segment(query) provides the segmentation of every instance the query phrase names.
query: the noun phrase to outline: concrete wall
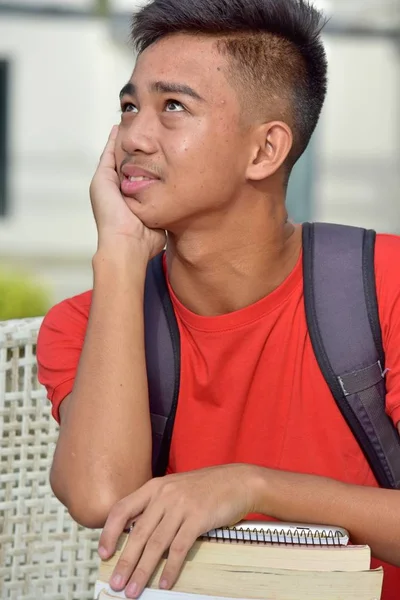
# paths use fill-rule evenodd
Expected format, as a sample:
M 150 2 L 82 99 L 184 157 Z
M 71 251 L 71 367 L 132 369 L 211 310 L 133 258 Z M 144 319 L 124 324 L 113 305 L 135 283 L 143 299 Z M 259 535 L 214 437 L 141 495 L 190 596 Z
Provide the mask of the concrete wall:
M 82 18 L 42 18 L 0 15 L 0 57 L 11 61 L 10 116 L 10 216 L 0 220 L 0 256 L 33 267 L 38 275 L 50 279 L 56 299 L 79 291 L 91 285 L 91 270 L 90 259 L 96 247 L 96 231 L 91 212 L 88 189 L 98 158 L 112 124 L 119 121 L 118 91 L 130 76 L 133 65 L 133 57 L 124 47 L 116 45 L 110 36 L 108 26 L 101 20 Z
M 341 37 L 330 37 L 327 42 L 330 60 L 330 75 L 329 92 L 319 131 L 317 158 L 318 169 L 315 190 L 315 218 L 323 220 L 357 224 L 381 230 L 400 233 L 400 205 L 399 200 L 400 178 L 400 44 L 396 45 L 393 41 L 380 39 L 348 39 Z
M 98 158 L 111 125 L 119 120 L 118 91 L 130 76 L 134 61 L 133 56 L 119 36 L 124 27 L 111 29 L 104 21 L 95 19 L 22 16 L 0 13 L 0 58 L 9 58 L 11 62 L 10 117 L 10 202 L 12 211 L 8 218 L 0 220 L 0 259 L 27 266 L 40 278 L 48 279 L 53 289 L 55 301 L 91 287 L 91 260 L 96 244 L 96 232 L 91 212 L 88 189 Z M 314 168 L 314 217 L 323 220 L 356 223 L 382 230 L 399 231 L 400 134 L 400 52 L 391 41 L 374 40 L 364 41 L 330 37 L 327 41 L 330 58 L 330 87 L 328 99 L 315 141 L 316 164 Z

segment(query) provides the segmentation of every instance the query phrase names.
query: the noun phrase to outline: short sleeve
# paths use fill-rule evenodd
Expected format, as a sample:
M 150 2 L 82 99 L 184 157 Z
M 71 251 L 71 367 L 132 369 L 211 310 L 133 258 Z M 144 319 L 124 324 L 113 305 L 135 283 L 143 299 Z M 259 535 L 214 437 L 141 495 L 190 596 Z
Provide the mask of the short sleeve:
M 379 234 L 376 241 L 375 264 L 378 304 L 385 356 L 385 367 L 387 371 L 387 380 L 386 411 L 397 427 L 400 421 L 400 236 Z
M 59 407 L 64 398 L 70 394 L 72 390 L 85 337 L 92 296 L 93 292 L 89 291 L 61 302 L 53 307 L 47 314 L 44 319 L 39 332 L 37 346 L 38 377 L 41 384 L 45 386 L 48 397 L 52 404 L 52 415 L 59 423 Z

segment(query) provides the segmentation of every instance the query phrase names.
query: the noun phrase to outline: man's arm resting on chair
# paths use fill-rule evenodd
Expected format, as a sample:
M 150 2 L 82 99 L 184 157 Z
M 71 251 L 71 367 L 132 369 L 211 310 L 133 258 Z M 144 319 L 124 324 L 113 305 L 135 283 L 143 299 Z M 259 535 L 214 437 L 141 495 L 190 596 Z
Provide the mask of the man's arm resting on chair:
M 114 125 L 111 132 L 90 187 L 90 197 L 98 231 L 98 248 L 93 260 L 94 283 L 91 307 L 85 339 L 72 392 L 61 412 L 61 428 L 51 473 L 51 484 L 55 493 L 68 508 L 73 518 L 84 526 L 97 528 L 103 526 L 111 508 L 116 502 L 141 486 L 151 477 L 151 462 L 152 444 L 144 340 L 144 312 L 143 308 L 145 277 L 149 260 L 164 249 L 166 241 L 165 231 L 146 228 L 127 205 L 121 193 L 120 175 L 117 171 L 116 150 L 121 147 L 120 128 Z
M 144 347 L 143 290 L 148 257 L 127 243 L 126 248 L 119 247 L 118 252 L 102 252 L 94 257 L 94 290 L 86 336 L 72 393 L 65 399 L 60 408 L 61 428 L 51 472 L 51 483 L 54 493 L 67 507 L 73 518 L 86 527 L 102 527 L 111 507 L 119 500 L 139 487 L 151 477 L 151 435 Z

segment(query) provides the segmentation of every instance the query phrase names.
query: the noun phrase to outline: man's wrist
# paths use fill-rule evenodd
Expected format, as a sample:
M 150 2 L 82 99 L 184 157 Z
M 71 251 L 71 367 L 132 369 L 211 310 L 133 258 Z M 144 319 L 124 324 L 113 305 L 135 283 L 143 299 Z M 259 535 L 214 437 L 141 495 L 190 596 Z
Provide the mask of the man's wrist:
M 269 487 L 268 481 L 270 469 L 251 464 L 246 464 L 246 475 L 243 479 L 249 492 L 250 511 L 248 512 L 263 514 L 270 516 L 274 516 L 269 511 L 268 506 L 271 501 L 271 491 Z
M 118 273 L 129 274 L 129 276 L 135 275 L 144 280 L 149 260 L 148 252 L 137 242 L 129 240 L 111 241 L 107 244 L 100 245 L 93 257 L 92 261 L 92 265 L 95 278 L 100 276 L 109 274 L 118 277 Z
M 251 483 L 254 496 L 255 512 L 285 521 L 314 522 L 334 521 L 337 515 L 339 499 L 344 497 L 348 488 L 347 484 L 328 478 L 318 476 L 271 469 L 255 466 Z
M 296 483 L 300 484 L 301 475 L 254 465 L 249 465 L 250 469 L 249 474 L 249 482 L 252 492 L 252 497 L 254 504 L 254 513 L 263 514 L 281 520 L 293 520 L 283 513 L 292 512 L 292 500 L 296 498 L 295 489 Z

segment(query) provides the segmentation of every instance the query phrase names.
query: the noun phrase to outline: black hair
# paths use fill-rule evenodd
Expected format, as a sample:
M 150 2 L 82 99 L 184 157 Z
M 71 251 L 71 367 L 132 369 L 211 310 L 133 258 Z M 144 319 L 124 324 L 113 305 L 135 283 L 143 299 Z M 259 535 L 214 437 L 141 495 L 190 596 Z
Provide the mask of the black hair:
M 272 97 L 277 98 L 281 109 L 287 105 L 286 115 L 293 132 L 293 147 L 288 161 L 290 169 L 305 150 L 318 122 L 327 91 L 327 61 L 321 35 L 325 22 L 324 15 L 307 0 L 153 0 L 133 16 L 131 39 L 139 54 L 155 42 L 171 34 L 180 33 L 211 35 L 219 39 L 219 47 L 234 59 L 232 72 L 237 80 L 243 79 L 247 87 L 257 98 L 258 104 L 262 97 L 265 106 Z

